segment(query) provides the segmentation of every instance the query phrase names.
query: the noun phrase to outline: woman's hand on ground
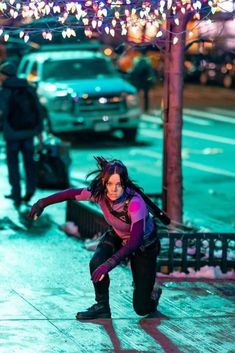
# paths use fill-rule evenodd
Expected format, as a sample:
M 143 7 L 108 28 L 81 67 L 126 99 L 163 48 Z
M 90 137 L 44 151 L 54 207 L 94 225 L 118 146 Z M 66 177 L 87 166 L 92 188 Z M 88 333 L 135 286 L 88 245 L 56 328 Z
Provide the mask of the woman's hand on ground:
M 33 220 L 37 220 L 42 213 L 44 209 L 41 204 L 41 200 L 40 200 L 36 202 L 32 207 L 28 215 L 30 219 L 31 217 Z

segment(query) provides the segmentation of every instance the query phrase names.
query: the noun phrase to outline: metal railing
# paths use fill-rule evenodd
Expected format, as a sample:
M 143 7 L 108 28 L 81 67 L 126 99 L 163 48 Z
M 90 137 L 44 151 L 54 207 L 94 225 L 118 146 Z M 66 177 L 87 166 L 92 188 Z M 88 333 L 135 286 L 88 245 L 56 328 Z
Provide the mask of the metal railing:
M 160 231 L 159 236 L 162 241 L 168 239 L 168 244 L 167 249 L 163 247 L 157 266 L 157 270 L 160 272 L 165 272 L 170 273 L 176 270 L 188 273 L 188 268 L 192 268 L 196 271 L 199 271 L 201 267 L 206 265 L 211 266 L 219 266 L 222 272 L 225 273 L 235 268 L 235 233 L 174 233 L 170 232 L 162 233 Z M 180 241 L 181 247 L 177 246 L 177 241 Z
M 158 233 L 162 244 L 162 250 L 157 262 L 157 272 L 170 273 L 174 271 L 188 272 L 188 268 L 192 268 L 197 271 L 202 267 L 206 265 L 211 266 L 219 266 L 224 274 L 225 273 L 235 269 L 235 260 L 230 255 L 235 252 L 235 233 L 200 233 L 192 232 L 188 233 L 178 232 L 172 232 L 166 229 L 160 229 Z M 104 232 L 107 228 L 107 224 L 100 210 L 97 205 L 91 202 L 84 202 L 68 201 L 66 211 L 66 221 L 72 221 L 78 225 L 81 236 L 82 239 L 91 238 L 96 234 L 100 232 Z M 220 255 L 218 258 L 218 241 L 220 244 Z M 189 254 L 189 249 L 194 250 L 193 256 Z M 180 247 L 176 244 L 180 241 Z M 207 248 L 205 250 L 205 244 L 207 244 Z

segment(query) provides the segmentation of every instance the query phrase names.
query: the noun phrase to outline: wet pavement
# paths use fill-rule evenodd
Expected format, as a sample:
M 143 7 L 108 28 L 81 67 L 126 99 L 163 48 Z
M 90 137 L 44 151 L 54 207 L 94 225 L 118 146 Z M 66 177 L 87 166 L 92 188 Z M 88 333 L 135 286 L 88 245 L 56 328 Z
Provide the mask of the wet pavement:
M 85 250 L 84 241 L 67 235 L 57 227 L 65 222 L 65 203 L 50 206 L 37 222 L 31 223 L 27 217 L 28 205 L 22 205 L 20 210 L 15 210 L 10 200 L 6 200 L 2 195 L 9 191 L 6 176 L 5 168 L 1 162 L 0 206 L 0 353 L 101 353 L 105 352 L 126 353 L 157 352 L 178 353 L 235 353 L 235 281 L 230 280 L 176 279 L 162 278 L 156 281 L 163 290 L 157 314 L 150 318 L 137 316 L 132 308 L 132 281 L 129 267 L 120 266 L 111 272 L 110 301 L 113 319 L 98 320 L 87 322 L 80 322 L 75 319 L 76 312 L 85 309 L 94 303 L 94 295 L 89 273 L 88 265 L 92 252 Z M 38 191 L 32 202 L 51 191 Z

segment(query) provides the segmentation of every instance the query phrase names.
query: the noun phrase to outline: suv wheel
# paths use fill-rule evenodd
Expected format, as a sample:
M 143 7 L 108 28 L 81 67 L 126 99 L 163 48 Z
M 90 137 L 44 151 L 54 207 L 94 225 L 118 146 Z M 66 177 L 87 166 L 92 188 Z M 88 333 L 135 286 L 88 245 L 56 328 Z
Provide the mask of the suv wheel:
M 137 133 L 137 128 L 129 128 L 131 129 L 127 129 L 123 130 L 124 140 L 130 142 L 135 142 Z

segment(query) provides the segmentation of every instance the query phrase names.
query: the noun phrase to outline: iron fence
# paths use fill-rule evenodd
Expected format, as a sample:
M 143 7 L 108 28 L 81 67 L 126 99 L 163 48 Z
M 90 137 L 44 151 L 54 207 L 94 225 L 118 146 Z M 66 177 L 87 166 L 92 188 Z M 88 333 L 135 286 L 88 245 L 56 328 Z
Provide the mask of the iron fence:
M 157 264 L 157 272 L 170 273 L 174 271 L 188 272 L 188 268 L 192 268 L 197 272 L 202 267 L 206 265 L 211 266 L 219 266 L 224 273 L 235 269 L 235 233 L 212 233 L 182 232 L 182 230 L 178 232 L 160 228 L 159 235 L 161 240 L 162 248 Z M 66 221 L 72 221 L 78 225 L 82 239 L 93 238 L 95 234 L 104 232 L 107 227 L 107 224 L 101 212 L 95 203 L 87 202 L 68 201 L 66 211 Z

